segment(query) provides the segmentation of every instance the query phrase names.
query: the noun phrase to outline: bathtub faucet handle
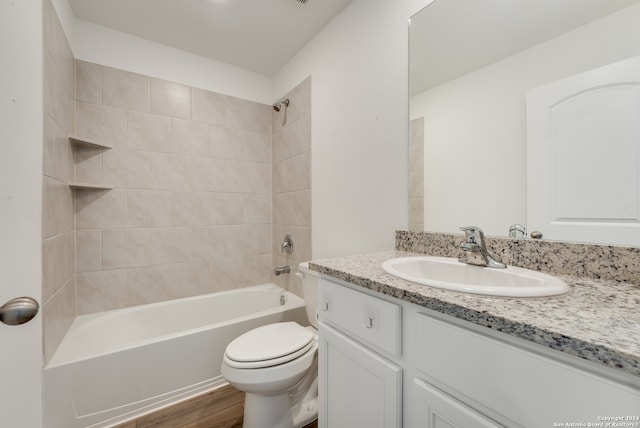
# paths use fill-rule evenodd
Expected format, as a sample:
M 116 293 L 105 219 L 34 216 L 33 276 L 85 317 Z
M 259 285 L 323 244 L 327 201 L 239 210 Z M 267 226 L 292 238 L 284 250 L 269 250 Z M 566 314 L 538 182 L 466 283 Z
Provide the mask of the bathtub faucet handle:
M 286 234 L 286 235 L 282 244 L 281 245 L 281 252 L 283 253 L 286 251 L 287 254 L 291 254 L 293 251 L 294 243 L 291 234 Z

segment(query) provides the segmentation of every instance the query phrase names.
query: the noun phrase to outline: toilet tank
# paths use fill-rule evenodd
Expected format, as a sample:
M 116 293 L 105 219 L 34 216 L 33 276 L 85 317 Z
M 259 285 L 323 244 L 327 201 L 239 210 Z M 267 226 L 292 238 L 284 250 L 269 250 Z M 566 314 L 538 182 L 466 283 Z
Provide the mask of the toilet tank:
M 316 272 L 309 269 L 308 262 L 303 262 L 298 265 L 299 272 L 295 275 L 299 276 L 302 282 L 302 291 L 308 319 L 311 325 L 317 329 L 318 327 L 317 313 L 318 293 L 318 277 Z

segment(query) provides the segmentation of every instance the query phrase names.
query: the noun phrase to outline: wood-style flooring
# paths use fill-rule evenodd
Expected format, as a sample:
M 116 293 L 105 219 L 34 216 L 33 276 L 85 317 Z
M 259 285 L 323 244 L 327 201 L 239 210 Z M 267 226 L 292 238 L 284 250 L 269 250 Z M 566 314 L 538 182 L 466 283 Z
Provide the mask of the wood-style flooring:
M 118 425 L 114 428 L 147 428 L 151 427 L 162 428 L 242 428 L 244 405 L 244 393 L 227 384 L 212 391 L 141 417 L 135 420 Z M 306 426 L 305 428 L 317 428 L 317 421 Z

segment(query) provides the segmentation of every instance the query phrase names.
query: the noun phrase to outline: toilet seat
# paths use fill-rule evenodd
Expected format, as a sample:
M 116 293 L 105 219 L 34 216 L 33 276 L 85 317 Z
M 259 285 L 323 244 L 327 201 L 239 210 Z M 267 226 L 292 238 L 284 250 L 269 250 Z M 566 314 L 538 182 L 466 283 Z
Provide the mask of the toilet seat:
M 225 363 L 231 367 L 251 369 L 269 367 L 286 363 L 296 359 L 308 352 L 314 345 L 314 335 L 313 330 L 303 327 L 294 322 L 271 324 L 257 328 L 238 337 L 227 346 L 224 357 Z

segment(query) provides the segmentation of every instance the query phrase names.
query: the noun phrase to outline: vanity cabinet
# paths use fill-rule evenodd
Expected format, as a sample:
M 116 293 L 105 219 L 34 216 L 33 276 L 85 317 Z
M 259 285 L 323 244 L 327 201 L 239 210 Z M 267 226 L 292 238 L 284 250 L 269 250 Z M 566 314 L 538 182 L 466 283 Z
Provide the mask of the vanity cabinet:
M 322 280 L 319 291 L 319 381 L 320 401 L 319 426 L 324 428 L 353 427 L 382 428 L 397 428 L 402 426 L 402 369 L 393 360 L 392 354 L 399 354 L 400 306 Z M 392 358 L 384 358 L 383 352 Z
M 352 426 L 426 428 L 529 428 L 563 426 L 606 426 L 607 417 L 640 418 L 640 378 L 483 327 L 429 310 L 423 307 L 362 289 L 339 280 L 329 281 L 321 279 L 319 289 L 320 351 L 319 355 L 320 409 L 319 419 L 321 427 L 339 428 Z M 626 419 L 639 426 L 640 420 Z

